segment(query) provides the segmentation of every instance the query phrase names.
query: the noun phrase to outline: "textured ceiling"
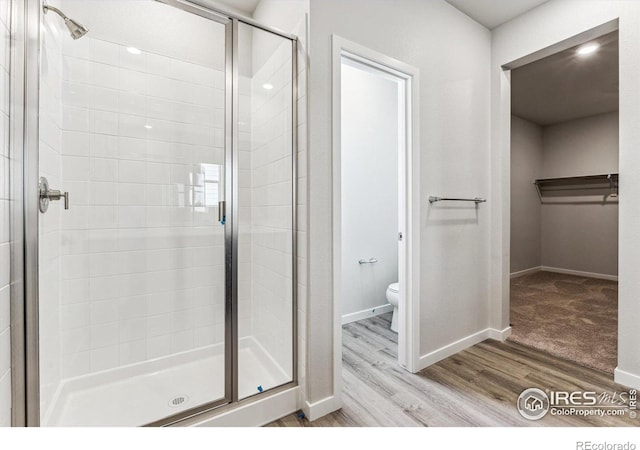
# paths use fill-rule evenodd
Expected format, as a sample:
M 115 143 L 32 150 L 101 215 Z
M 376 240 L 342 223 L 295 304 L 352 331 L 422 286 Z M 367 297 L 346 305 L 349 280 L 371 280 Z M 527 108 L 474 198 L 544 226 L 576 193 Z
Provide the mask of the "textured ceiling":
M 577 56 L 575 47 L 545 58 L 512 71 L 511 75 L 512 95 L 512 113 L 525 119 L 544 126 L 579 118 L 618 110 L 619 98 L 618 33 L 614 32 L 595 39 L 601 46 L 597 52 L 587 57 Z

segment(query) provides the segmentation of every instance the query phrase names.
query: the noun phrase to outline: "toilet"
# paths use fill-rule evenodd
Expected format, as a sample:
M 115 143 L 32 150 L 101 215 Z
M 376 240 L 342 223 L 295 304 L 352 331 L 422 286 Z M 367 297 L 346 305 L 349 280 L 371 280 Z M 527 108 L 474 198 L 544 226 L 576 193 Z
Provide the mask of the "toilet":
M 389 285 L 386 292 L 386 297 L 389 303 L 394 307 L 393 312 L 392 320 L 390 329 L 397 333 L 398 331 L 398 315 L 399 293 L 399 283 L 397 282 Z

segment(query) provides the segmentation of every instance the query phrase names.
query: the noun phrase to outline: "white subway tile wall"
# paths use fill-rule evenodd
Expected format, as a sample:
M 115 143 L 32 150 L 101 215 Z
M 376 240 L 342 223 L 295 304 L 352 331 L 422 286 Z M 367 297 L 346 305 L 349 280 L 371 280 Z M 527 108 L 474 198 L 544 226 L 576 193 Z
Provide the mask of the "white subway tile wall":
M 52 204 L 47 213 L 39 215 L 39 278 L 40 288 L 39 292 L 40 324 L 40 403 L 42 411 L 47 411 L 50 406 L 61 379 L 61 362 L 60 357 L 61 335 L 60 328 L 61 312 L 61 269 L 62 265 L 61 242 L 61 216 L 60 205 Z M 53 189 L 57 189 L 61 183 L 62 154 L 61 149 L 62 122 L 61 109 L 61 61 L 62 29 L 57 22 L 49 21 L 42 27 L 41 44 L 41 63 L 39 129 L 39 147 L 41 176 L 45 176 Z M 52 6 L 60 6 L 55 1 Z
M 250 171 L 244 176 L 250 197 L 250 219 L 251 229 L 250 272 L 252 299 L 252 334 L 255 340 L 290 378 L 293 370 L 292 333 L 293 318 L 292 249 L 292 161 L 292 43 L 288 40 L 278 37 L 275 49 L 263 65 L 254 72 L 251 83 L 250 103 L 240 105 L 240 113 L 250 111 L 250 135 L 244 137 L 241 142 L 250 142 Z M 265 33 L 259 39 L 273 39 L 264 32 L 254 30 L 254 33 Z
M 10 165 L 9 136 L 10 86 L 9 66 L 10 58 L 10 0 L 0 0 L 0 86 L 2 94 L 0 96 L 0 124 L 1 128 L 0 153 L 0 427 L 11 426 L 11 378 L 10 323 L 10 215 L 10 187 L 9 183 Z
M 41 170 L 53 187 L 70 193 L 71 208 L 65 212 L 60 203 L 52 203 L 47 213 L 41 216 L 41 312 L 42 360 L 43 412 L 47 412 L 50 401 L 61 381 L 223 342 L 224 336 L 224 230 L 217 222 L 217 205 L 224 160 L 224 73 L 216 69 L 86 36 L 76 42 L 50 24 L 45 26 L 41 102 Z M 291 43 L 285 40 L 253 77 L 240 77 L 240 242 L 239 317 L 241 338 L 250 336 L 290 377 L 292 368 L 292 312 L 291 149 Z M 298 283 L 301 353 L 304 349 L 306 286 L 306 118 L 305 95 L 306 59 L 301 45 L 298 135 Z M 304 375 L 304 356 L 297 367 Z
M 251 175 L 252 146 L 251 142 L 252 112 L 251 108 L 252 96 L 252 87 L 251 76 L 239 75 L 239 102 L 238 133 L 239 165 L 238 169 L 239 177 L 239 216 L 238 231 L 239 235 L 238 242 L 238 334 L 240 338 L 248 338 L 253 336 L 253 329 L 254 313 L 253 302 L 254 294 L 252 282 L 253 276 L 252 272 L 253 244 L 252 227 L 253 197 Z
M 62 211 L 61 338 L 61 377 L 66 379 L 220 343 L 224 337 L 224 228 L 217 223 L 218 184 L 224 160 L 224 73 L 215 69 L 93 38 L 88 35 L 79 41 L 65 40 L 62 52 L 61 188 L 70 192 L 71 210 Z

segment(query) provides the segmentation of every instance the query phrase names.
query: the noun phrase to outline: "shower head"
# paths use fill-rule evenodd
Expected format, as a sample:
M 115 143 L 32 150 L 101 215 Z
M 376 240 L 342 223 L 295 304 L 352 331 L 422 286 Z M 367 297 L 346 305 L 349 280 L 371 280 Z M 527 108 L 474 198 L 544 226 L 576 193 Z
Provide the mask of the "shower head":
M 78 39 L 86 34 L 89 30 L 85 26 L 78 22 L 68 17 L 61 11 L 55 7 L 44 4 L 43 7 L 45 14 L 49 11 L 52 11 L 59 15 L 64 21 L 69 31 L 71 36 L 74 40 Z
M 65 19 L 65 23 L 70 32 L 71 36 L 74 40 L 79 38 L 85 35 L 89 31 L 86 27 L 72 19 Z

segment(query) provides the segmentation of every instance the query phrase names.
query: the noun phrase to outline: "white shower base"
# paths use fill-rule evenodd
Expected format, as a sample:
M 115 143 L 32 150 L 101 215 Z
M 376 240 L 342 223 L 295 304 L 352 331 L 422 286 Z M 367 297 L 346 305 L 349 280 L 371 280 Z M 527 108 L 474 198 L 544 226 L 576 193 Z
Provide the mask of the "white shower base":
M 150 423 L 191 408 L 220 399 L 224 397 L 224 351 L 222 345 L 216 345 L 158 359 L 63 381 L 57 391 L 53 404 L 42 420 L 42 426 L 67 426 L 71 427 L 88 426 L 138 426 Z M 258 385 L 265 390 L 290 382 L 291 378 L 251 336 L 240 340 L 239 351 L 239 395 L 241 399 L 258 393 Z M 172 400 L 181 396 L 187 399 L 177 406 L 171 404 Z

